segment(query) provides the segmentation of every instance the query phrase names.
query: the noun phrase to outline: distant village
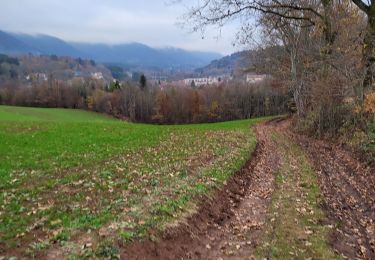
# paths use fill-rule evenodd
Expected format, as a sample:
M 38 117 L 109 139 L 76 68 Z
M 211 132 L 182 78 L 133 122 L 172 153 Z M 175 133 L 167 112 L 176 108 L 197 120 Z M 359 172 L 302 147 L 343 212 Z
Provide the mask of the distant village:
M 222 83 L 226 83 L 231 81 L 235 78 L 230 75 L 222 75 L 218 76 L 194 77 L 185 78 L 177 80 L 170 80 L 165 76 L 149 76 L 148 80 L 149 84 L 162 86 L 165 85 L 171 85 L 183 87 L 183 86 L 198 87 L 214 85 L 218 85 Z M 106 77 L 104 76 L 102 72 L 91 72 L 84 75 L 79 71 L 75 71 L 73 78 L 70 80 L 78 80 L 91 79 L 99 81 L 107 81 Z M 242 76 L 239 80 L 246 83 L 251 84 L 255 84 L 260 83 L 271 77 L 265 74 L 260 74 L 250 73 Z M 30 73 L 24 78 L 28 81 L 31 82 L 40 81 L 38 82 L 48 81 L 49 77 L 46 73 Z M 132 79 L 132 73 L 128 72 L 127 75 Z M 112 80 L 115 81 L 115 79 Z
M 79 59 L 65 58 L 56 58 L 45 56 L 38 57 L 32 56 L 25 56 L 18 58 L 22 60 L 22 64 L 39 64 L 40 71 L 27 72 L 27 67 L 23 68 L 24 73 L 19 69 L 19 76 L 23 75 L 23 79 L 30 83 L 41 82 L 46 82 L 51 79 L 58 80 L 66 80 L 70 85 L 76 82 L 82 82 L 89 80 L 101 81 L 105 84 L 109 84 L 113 81 L 129 81 L 138 82 L 143 72 L 127 70 L 119 66 L 96 65 L 93 61 L 87 61 Z M 147 82 L 150 86 L 171 86 L 182 87 L 187 86 L 192 87 L 213 86 L 227 83 L 233 81 L 251 84 L 258 84 L 270 78 L 269 75 L 253 73 L 241 74 L 231 72 L 219 73 L 207 73 L 203 74 L 176 70 L 169 70 L 155 71 L 146 69 L 144 72 Z
M 29 74 L 25 77 L 27 81 L 48 81 L 48 77 L 47 74 L 43 73 L 33 73 Z M 102 72 L 93 72 L 95 73 L 90 73 L 90 78 L 97 80 L 104 80 L 104 77 Z M 82 76 L 78 73 L 75 73 L 74 78 L 79 78 Z
M 210 85 L 217 85 L 221 83 L 226 83 L 230 81 L 234 80 L 234 77 L 230 75 L 221 75 L 219 76 L 194 77 L 185 78 L 180 80 L 176 80 L 168 81 L 166 77 L 152 77 L 150 81 L 153 85 L 154 84 L 160 85 L 169 84 L 177 86 L 185 86 L 198 87 Z M 262 74 L 248 73 L 250 74 L 243 75 L 240 80 L 249 84 L 255 84 L 260 83 L 270 78 L 270 75 Z

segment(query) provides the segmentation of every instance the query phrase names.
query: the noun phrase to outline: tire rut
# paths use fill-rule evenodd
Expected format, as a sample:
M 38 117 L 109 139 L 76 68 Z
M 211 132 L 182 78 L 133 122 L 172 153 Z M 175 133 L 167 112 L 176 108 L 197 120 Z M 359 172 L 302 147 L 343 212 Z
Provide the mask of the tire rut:
M 274 174 L 278 169 L 280 159 L 276 145 L 270 138 L 271 124 L 262 124 L 254 127 L 258 140 L 257 148 L 252 157 L 244 167 L 231 178 L 225 186 L 214 195 L 212 199 L 202 203 L 199 208 L 199 212 L 188 219 L 185 224 L 167 231 L 159 241 L 155 242 L 146 241 L 133 243 L 122 250 L 121 255 L 123 259 L 246 259 L 251 257 L 260 241 L 263 227 L 266 221 L 274 184 Z
M 330 243 L 337 254 L 350 259 L 375 259 L 375 174 L 374 169 L 368 167 L 350 153 L 335 145 L 296 134 L 288 130 L 289 121 L 276 119 L 254 127 L 258 140 L 258 146 L 252 157 L 243 168 L 234 175 L 221 190 L 217 191 L 211 199 L 203 198 L 197 213 L 188 218 L 184 224 L 166 231 L 157 242 L 145 241 L 136 242 L 121 248 L 121 259 L 252 259 L 256 249 L 261 241 L 273 193 L 275 173 L 279 170 L 281 161 L 280 150 L 272 139 L 271 134 L 274 130 L 279 134 L 287 136 L 304 150 L 317 175 L 323 200 L 322 207 L 328 218 L 321 219 L 323 225 L 331 224 L 333 228 L 330 237 Z
M 354 259 L 375 259 L 375 174 L 374 170 L 364 164 L 350 152 L 334 144 L 312 139 L 305 136 L 294 134 L 289 132 L 300 146 L 305 150 L 318 176 L 322 193 L 324 197 L 324 208 L 331 222 L 336 226 L 333 231 L 330 241 L 336 252 L 345 258 Z

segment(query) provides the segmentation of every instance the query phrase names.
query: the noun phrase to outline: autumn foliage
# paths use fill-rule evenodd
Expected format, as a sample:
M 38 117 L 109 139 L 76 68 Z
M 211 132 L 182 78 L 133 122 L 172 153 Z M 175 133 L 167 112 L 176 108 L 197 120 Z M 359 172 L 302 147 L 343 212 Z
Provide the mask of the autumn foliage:
M 106 86 L 96 81 L 88 81 L 78 82 L 69 85 L 65 82 L 51 80 L 47 82 L 27 87 L 13 83 L 6 84 L 0 90 L 0 102 L 5 105 L 10 105 L 40 107 L 80 108 L 112 115 L 116 117 L 136 122 L 142 122 L 164 124 L 174 124 L 224 121 L 287 113 L 287 95 L 282 88 L 275 88 L 271 81 L 256 85 L 249 85 L 241 82 L 224 84 L 217 86 L 206 86 L 198 88 L 184 87 L 176 87 L 172 85 L 162 87 L 158 86 L 141 87 L 134 83 L 124 82 L 116 87 Z

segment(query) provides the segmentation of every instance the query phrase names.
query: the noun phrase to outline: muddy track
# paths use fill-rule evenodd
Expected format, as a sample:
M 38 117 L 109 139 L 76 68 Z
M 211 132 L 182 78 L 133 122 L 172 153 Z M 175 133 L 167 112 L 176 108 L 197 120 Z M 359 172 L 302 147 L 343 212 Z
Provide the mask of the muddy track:
M 363 163 L 350 152 L 337 145 L 323 141 L 316 140 L 289 132 L 293 138 L 305 151 L 313 165 L 318 176 L 320 183 L 319 183 L 324 199 L 324 205 L 322 205 L 331 222 L 336 226 L 332 232 L 330 241 L 337 253 L 346 258 L 353 259 L 375 259 L 375 171 Z
M 121 259 L 219 259 L 223 258 L 242 259 L 252 255 L 262 232 L 262 227 L 266 220 L 268 207 L 271 200 L 274 178 L 274 172 L 278 169 L 279 159 L 275 145 L 270 138 L 269 130 L 271 123 L 254 127 L 258 140 L 258 145 L 251 158 L 242 169 L 235 174 L 220 191 L 216 192 L 211 199 L 207 198 L 199 207 L 198 213 L 192 216 L 183 224 L 166 232 L 158 242 L 134 242 L 121 251 Z
M 242 169 L 233 176 L 221 190 L 215 192 L 212 198 L 203 198 L 197 212 L 178 227 L 167 230 L 157 242 L 146 241 L 133 243 L 121 249 L 121 259 L 251 259 L 262 238 L 263 226 L 267 219 L 267 214 L 274 186 L 274 177 L 280 166 L 281 160 L 280 151 L 271 137 L 273 132 L 286 136 L 303 148 L 316 172 L 322 194 L 322 207 L 328 219 L 322 219 L 322 225 L 332 226 L 330 241 L 331 245 L 338 255 L 351 259 L 375 259 L 375 172 L 347 151 L 336 145 L 295 134 L 288 130 L 288 121 L 276 119 L 259 125 L 254 128 L 258 139 L 258 145 L 251 158 Z

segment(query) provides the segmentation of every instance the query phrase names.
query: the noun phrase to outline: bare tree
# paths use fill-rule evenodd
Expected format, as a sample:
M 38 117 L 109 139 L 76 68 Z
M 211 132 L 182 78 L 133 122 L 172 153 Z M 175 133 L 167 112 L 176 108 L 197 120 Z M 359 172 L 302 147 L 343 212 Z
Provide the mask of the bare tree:
M 292 10 L 288 12 L 290 17 L 304 17 L 307 19 L 296 19 L 292 21 L 288 18 L 272 13 L 263 13 L 260 20 L 261 24 L 264 29 L 264 36 L 272 42 L 277 42 L 273 45 L 281 44 L 289 57 L 290 66 L 289 71 L 290 91 L 292 92 L 293 98 L 296 105 L 297 111 L 300 116 L 305 116 L 306 112 L 306 84 L 304 81 L 304 66 L 303 57 L 309 49 L 311 27 L 315 22 L 313 17 L 317 15 L 317 11 L 313 12 L 301 10 Z M 279 1 L 279 5 L 287 6 L 293 4 L 293 1 L 287 0 Z M 310 5 L 311 10 L 317 10 L 319 6 L 314 6 Z
M 325 53 L 321 58 L 325 59 L 330 53 L 330 47 L 333 43 L 335 38 L 335 33 L 333 32 L 330 18 L 332 13 L 332 0 L 305 0 L 301 1 L 285 0 L 268 0 L 264 1 L 254 0 L 232 0 L 228 1 L 210 0 L 202 0 L 195 6 L 191 7 L 184 17 L 189 25 L 192 25 L 192 30 L 204 32 L 204 28 L 211 25 L 225 26 L 224 24 L 234 19 L 240 19 L 244 25 L 241 28 L 241 33 L 245 35 L 251 30 L 251 23 L 256 21 L 264 27 L 266 27 L 272 36 L 278 38 L 279 44 L 284 46 L 290 58 L 290 74 L 291 82 L 290 87 L 300 115 L 304 115 L 306 111 L 304 98 L 303 98 L 305 86 L 301 76 L 303 73 L 303 65 L 300 58 L 300 49 L 307 46 L 302 46 L 302 42 L 307 39 L 309 28 L 318 24 L 323 27 L 324 38 L 326 45 L 321 53 Z
M 215 25 L 220 27 L 233 20 L 239 20 L 241 24 L 240 33 L 247 40 L 256 26 L 260 25 L 266 40 L 283 49 L 289 58 L 281 57 L 281 60 L 275 60 L 280 57 L 271 57 L 270 67 L 277 65 L 283 69 L 287 68 L 289 72 L 289 86 L 297 108 L 298 114 L 303 117 L 307 113 L 313 115 L 308 117 L 314 119 L 312 124 L 319 133 L 323 133 L 328 129 L 333 132 L 339 128 L 346 112 L 341 108 L 345 107 L 345 97 L 351 97 L 356 93 L 357 99 L 361 103 L 363 99 L 363 89 L 368 90 L 372 88 L 375 63 L 375 18 L 371 17 L 375 14 L 375 1 L 333 0 L 303 0 L 299 1 L 289 0 L 201 0 L 189 9 L 184 17 L 186 24 L 194 31 L 199 31 L 203 33 L 206 27 Z M 366 70 L 365 76 L 362 84 L 358 84 L 358 60 L 357 49 L 360 49 L 363 29 L 362 24 L 363 19 L 358 10 L 364 11 L 367 15 L 367 27 L 363 52 Z M 267 49 L 273 51 L 272 47 Z
M 363 57 L 365 68 L 365 74 L 363 82 L 363 90 L 359 94 L 362 101 L 364 92 L 370 92 L 374 91 L 375 62 L 375 0 L 352 0 L 353 3 L 358 6 L 359 9 L 364 12 L 367 18 L 367 26 L 364 39 L 363 50 Z

